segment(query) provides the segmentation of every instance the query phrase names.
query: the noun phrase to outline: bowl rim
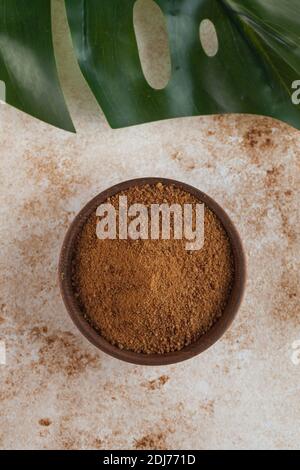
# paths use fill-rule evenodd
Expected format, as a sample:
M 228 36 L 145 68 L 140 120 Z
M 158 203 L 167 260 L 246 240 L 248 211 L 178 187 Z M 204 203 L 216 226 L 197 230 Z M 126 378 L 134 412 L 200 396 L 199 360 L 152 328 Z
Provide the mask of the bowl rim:
M 205 193 L 190 185 L 173 179 L 156 177 L 142 177 L 128 180 L 118 183 L 99 193 L 86 204 L 75 217 L 68 229 L 61 248 L 58 266 L 58 272 L 60 292 L 67 311 L 80 332 L 96 347 L 107 354 L 120 360 L 138 365 L 160 366 L 178 363 L 191 358 L 203 352 L 219 340 L 231 325 L 240 307 L 244 295 L 246 280 L 246 258 L 240 236 L 235 226 L 223 208 L 213 199 Z M 221 222 L 230 240 L 233 253 L 235 271 L 232 290 L 222 315 L 212 327 L 196 341 L 180 350 L 163 354 L 144 354 L 118 348 L 110 343 L 95 330 L 85 317 L 76 300 L 72 287 L 72 263 L 74 244 L 89 216 L 99 205 L 115 194 L 135 186 L 152 185 L 159 183 L 173 185 L 188 192 L 214 212 Z

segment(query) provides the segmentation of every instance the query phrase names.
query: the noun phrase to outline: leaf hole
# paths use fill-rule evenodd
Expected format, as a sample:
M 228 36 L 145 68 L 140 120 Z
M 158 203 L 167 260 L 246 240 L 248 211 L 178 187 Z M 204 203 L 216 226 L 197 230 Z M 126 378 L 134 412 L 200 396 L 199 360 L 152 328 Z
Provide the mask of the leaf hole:
M 148 83 L 153 89 L 160 90 L 166 87 L 170 79 L 171 73 L 171 61 L 166 22 L 163 12 L 154 0 L 137 0 L 134 5 L 133 14 L 133 23 L 142 70 L 145 78 Z
M 217 53 L 219 49 L 219 44 L 217 32 L 214 23 L 208 19 L 204 19 L 200 24 L 199 31 L 200 41 L 203 49 L 205 53 L 208 57 L 214 57 Z
M 0 101 L 2 102 L 6 102 L 6 86 L 4 81 L 0 80 Z

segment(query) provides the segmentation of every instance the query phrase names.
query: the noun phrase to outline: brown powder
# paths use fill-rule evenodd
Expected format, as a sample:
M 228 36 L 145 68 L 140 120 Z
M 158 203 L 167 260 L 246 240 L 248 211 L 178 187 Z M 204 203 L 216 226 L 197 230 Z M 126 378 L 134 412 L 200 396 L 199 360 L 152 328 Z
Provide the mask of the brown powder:
M 43 418 L 39 420 L 39 424 L 42 426 L 43 426 L 47 427 L 51 425 L 51 420 L 48 418 Z
M 158 379 L 151 380 L 143 384 L 141 384 L 149 390 L 153 391 L 159 389 L 161 389 L 169 380 L 169 376 L 165 375 L 163 375 L 158 378 Z
M 96 233 L 97 218 L 95 212 L 91 215 L 78 238 L 73 260 L 73 287 L 80 306 L 86 317 L 97 331 L 110 342 L 120 348 L 142 353 L 163 353 L 179 350 L 193 342 L 210 329 L 216 320 L 221 316 L 230 294 L 233 277 L 233 259 L 230 241 L 220 221 L 212 211 L 205 207 L 205 236 L 204 247 L 197 251 L 186 251 L 186 240 L 140 240 L 98 239 Z M 201 202 L 192 195 L 172 185 L 164 185 L 160 184 L 133 187 L 108 199 L 117 209 L 120 195 L 127 195 L 128 206 L 134 203 L 141 203 L 149 207 L 152 203 L 185 204 L 195 204 Z
M 135 441 L 134 448 L 137 450 L 167 450 L 166 437 L 164 433 L 160 432 L 161 433 L 153 434 L 149 434 L 142 437 L 142 438 Z

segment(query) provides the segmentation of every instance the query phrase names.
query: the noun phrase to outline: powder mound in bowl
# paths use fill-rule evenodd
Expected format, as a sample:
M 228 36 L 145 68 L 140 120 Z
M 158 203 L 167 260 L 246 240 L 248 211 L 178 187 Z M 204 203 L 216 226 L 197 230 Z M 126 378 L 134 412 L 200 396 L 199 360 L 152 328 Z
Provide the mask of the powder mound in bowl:
M 197 251 L 186 251 L 186 240 L 154 240 L 110 239 L 100 240 L 96 234 L 96 224 L 99 219 L 95 212 L 90 215 L 78 237 L 73 254 L 72 275 L 73 288 L 80 307 L 85 317 L 90 323 L 106 340 L 122 349 L 147 354 L 153 353 L 160 354 L 177 351 L 194 342 L 202 335 L 206 333 L 223 313 L 231 291 L 234 275 L 232 247 L 223 225 L 215 214 L 205 205 L 204 222 L 204 247 Z M 117 208 L 120 195 L 127 195 L 128 204 L 141 203 L 148 207 L 152 204 L 194 204 L 202 202 L 189 193 L 173 185 L 160 184 L 136 186 L 110 197 L 107 201 Z

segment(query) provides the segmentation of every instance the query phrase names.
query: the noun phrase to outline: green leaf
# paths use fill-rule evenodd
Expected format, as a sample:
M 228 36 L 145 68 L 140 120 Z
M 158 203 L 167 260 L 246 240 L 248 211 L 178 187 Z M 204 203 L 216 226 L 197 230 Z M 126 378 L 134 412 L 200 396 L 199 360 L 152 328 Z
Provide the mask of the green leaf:
M 74 131 L 74 127 L 66 106 L 57 73 L 52 40 L 51 23 L 51 9 L 50 0 L 0 0 L 0 80 L 5 81 L 6 93 L 6 102 L 27 113 L 46 122 L 69 131 Z
M 292 104 L 292 83 L 300 78 L 300 0 L 156 0 L 166 18 L 172 65 L 171 79 L 164 90 L 154 90 L 147 83 L 142 71 L 133 24 L 133 8 L 136 0 L 65 0 L 69 23 L 77 56 L 82 72 L 112 127 L 120 127 L 174 117 L 226 113 L 247 113 L 271 116 L 280 119 L 300 129 L 300 107 Z M 203 19 L 211 19 L 216 29 L 219 41 L 219 49 L 215 57 L 208 57 L 202 48 L 199 37 L 199 26 Z

